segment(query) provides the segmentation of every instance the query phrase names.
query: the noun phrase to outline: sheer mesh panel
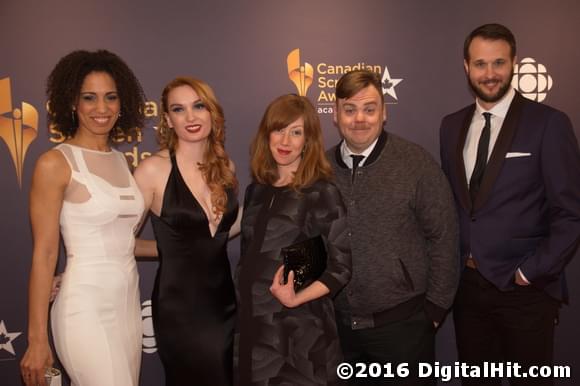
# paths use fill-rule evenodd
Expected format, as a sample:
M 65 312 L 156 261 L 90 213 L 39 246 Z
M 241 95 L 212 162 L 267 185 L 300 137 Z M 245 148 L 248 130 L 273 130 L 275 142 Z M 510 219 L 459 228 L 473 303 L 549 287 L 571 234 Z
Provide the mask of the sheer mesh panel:
M 64 200 L 71 203 L 82 203 L 87 201 L 92 197 L 88 190 L 85 184 L 77 180 L 74 176 L 79 174 L 79 169 L 77 164 L 73 153 L 70 147 L 64 146 L 59 148 L 67 160 L 69 165 L 71 168 L 72 175 L 71 180 L 68 186 L 65 191 Z
M 79 172 L 79 168 L 78 167 L 73 153 L 70 147 L 68 146 L 63 146 L 58 149 L 64 154 L 66 159 L 67 159 L 69 164 L 71 168 L 74 172 Z
M 86 166 L 90 173 L 104 180 L 114 187 L 121 188 L 127 188 L 131 186 L 130 181 L 130 173 L 126 164 L 126 161 L 123 156 L 116 153 L 110 153 L 83 151 L 83 155 Z M 130 194 L 119 194 L 119 200 L 135 200 L 135 196 Z M 124 219 L 134 219 L 138 215 L 132 214 L 119 214 L 117 218 Z
M 83 155 L 87 168 L 91 174 L 95 175 L 106 181 L 112 186 L 120 188 L 126 188 L 130 186 L 129 171 L 125 165 L 120 164 L 120 159 L 116 154 L 99 152 L 83 151 Z
M 65 192 L 64 199 L 65 201 L 73 203 L 82 203 L 87 201 L 92 197 L 85 185 L 79 182 L 73 178 L 69 184 Z

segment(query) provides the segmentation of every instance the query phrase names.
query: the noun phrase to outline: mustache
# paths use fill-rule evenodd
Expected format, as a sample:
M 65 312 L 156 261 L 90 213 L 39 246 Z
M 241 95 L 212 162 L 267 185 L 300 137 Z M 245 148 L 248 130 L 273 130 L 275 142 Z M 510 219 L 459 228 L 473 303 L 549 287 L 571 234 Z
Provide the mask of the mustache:
M 366 129 L 370 127 L 370 125 L 366 123 L 355 123 L 353 128 L 356 129 Z
M 493 84 L 497 84 L 502 82 L 502 80 L 498 78 L 491 78 L 480 81 L 479 83 L 485 85 Z

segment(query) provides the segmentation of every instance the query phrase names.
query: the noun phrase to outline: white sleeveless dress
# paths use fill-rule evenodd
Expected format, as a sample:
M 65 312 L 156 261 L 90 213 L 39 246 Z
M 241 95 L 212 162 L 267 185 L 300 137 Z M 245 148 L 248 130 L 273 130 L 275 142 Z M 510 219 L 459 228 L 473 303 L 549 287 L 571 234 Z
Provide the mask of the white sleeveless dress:
M 128 168 L 124 155 L 118 151 L 104 152 L 95 151 L 67 144 L 62 144 L 55 147 L 64 154 L 72 170 L 71 180 L 66 190 L 60 217 L 61 232 L 67 254 L 66 268 L 60 290 L 52 308 L 51 320 L 55 346 L 59 358 L 70 378 L 73 386 L 137 386 L 141 360 L 142 330 L 138 275 L 134 254 L 135 232 L 144 210 L 143 198 Z

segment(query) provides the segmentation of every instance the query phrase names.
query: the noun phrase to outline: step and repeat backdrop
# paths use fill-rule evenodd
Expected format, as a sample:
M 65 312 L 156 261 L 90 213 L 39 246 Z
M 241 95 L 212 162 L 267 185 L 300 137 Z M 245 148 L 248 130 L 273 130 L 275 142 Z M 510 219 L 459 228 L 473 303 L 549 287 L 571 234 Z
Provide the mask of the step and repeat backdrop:
M 340 139 L 332 121 L 335 97 L 334 89 L 339 76 L 352 69 L 365 68 L 381 74 L 388 113 L 386 129 L 422 145 L 438 159 L 438 130 L 441 117 L 472 102 L 463 68 L 463 39 L 472 29 L 484 23 L 499 22 L 511 28 L 518 42 L 518 59 L 513 85 L 527 97 L 566 111 L 575 126 L 576 136 L 580 138 L 580 108 L 576 94 L 580 88 L 580 52 L 577 41 L 580 34 L 580 3 L 573 1 L 462 1 L 378 0 L 346 1 L 342 0 L 292 1 L 253 0 L 179 1 L 55 1 L 1 0 L 0 5 L 0 386 L 20 385 L 19 364 L 27 345 L 27 285 L 31 259 L 32 243 L 28 212 L 28 196 L 34 163 L 41 153 L 64 140 L 46 126 L 45 79 L 60 57 L 75 49 L 109 49 L 124 58 L 142 82 L 147 96 L 147 123 L 134 137 L 116 137 L 116 144 L 133 167 L 157 150 L 155 132 L 159 117 L 159 95 L 164 85 L 178 75 L 189 75 L 205 80 L 213 87 L 226 113 L 226 149 L 237 166 L 241 193 L 249 182 L 249 145 L 267 104 L 282 93 L 299 93 L 310 98 L 320 115 L 328 148 Z M 575 330 L 580 323 L 580 261 L 577 255 L 567 268 L 571 304 L 562 308 L 555 349 L 556 363 L 571 366 L 573 379 L 561 380 L 557 384 L 575 384 L 580 375 L 580 348 Z M 150 298 L 157 262 L 139 261 L 144 332 L 141 386 L 163 385 L 163 370 L 158 359 L 152 322 Z M 449 318 L 437 335 L 438 360 L 449 365 L 456 359 L 453 327 Z M 239 257 L 239 243 L 236 239 L 229 244 L 231 263 L 236 264 Z M 152 238 L 150 224 L 146 224 L 141 237 Z M 60 255 L 58 271 L 64 270 L 64 253 Z

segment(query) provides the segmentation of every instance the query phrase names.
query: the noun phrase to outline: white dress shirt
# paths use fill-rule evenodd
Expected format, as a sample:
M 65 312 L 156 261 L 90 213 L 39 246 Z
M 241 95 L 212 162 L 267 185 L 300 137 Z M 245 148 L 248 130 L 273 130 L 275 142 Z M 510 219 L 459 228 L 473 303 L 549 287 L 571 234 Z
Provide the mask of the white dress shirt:
M 353 160 L 351 155 L 360 155 L 365 156 L 358 165 L 358 167 L 363 166 L 366 161 L 367 157 L 371 154 L 378 141 L 378 137 L 361 153 L 356 153 L 350 150 L 347 145 L 345 140 L 342 141 L 340 149 L 342 159 L 349 169 L 352 169 L 353 165 Z
M 506 115 L 512 101 L 515 95 L 514 89 L 510 87 L 510 89 L 503 99 L 500 101 L 488 111 L 481 107 L 478 100 L 476 100 L 476 107 L 467 135 L 463 151 L 463 156 L 467 181 L 469 182 L 474 169 L 477 155 L 477 150 L 480 137 L 485 123 L 485 119 L 482 114 L 485 112 L 491 113 L 490 139 L 488 153 L 488 161 L 491 155 Z

